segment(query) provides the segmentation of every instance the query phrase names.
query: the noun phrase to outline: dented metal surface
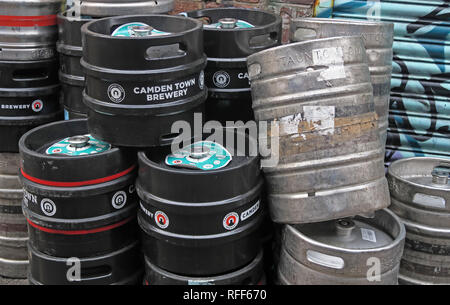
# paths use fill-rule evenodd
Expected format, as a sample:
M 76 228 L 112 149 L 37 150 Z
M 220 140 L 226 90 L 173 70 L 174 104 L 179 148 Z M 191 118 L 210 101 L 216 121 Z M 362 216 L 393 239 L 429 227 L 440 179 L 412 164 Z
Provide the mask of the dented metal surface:
M 411 0 L 407 1 L 395 0 L 365 1 L 335 0 L 333 9 L 320 12 L 317 16 L 324 17 L 378 20 L 394 22 L 394 48 L 393 69 L 391 89 L 390 116 L 386 160 L 387 164 L 395 160 L 407 157 L 421 156 L 450 157 L 450 76 L 450 50 L 449 43 L 450 33 L 449 24 L 450 2 L 442 0 Z
M 321 18 L 298 18 L 291 21 L 291 41 L 304 41 L 314 39 L 341 36 L 361 36 L 364 42 L 369 63 L 369 69 L 372 81 L 375 109 L 378 116 L 378 124 L 382 143 L 386 143 L 388 123 L 390 85 L 392 64 L 393 23 L 380 22 L 358 21 Z
M 281 223 L 295 223 L 316 222 L 350 216 L 380 209 L 389 206 L 389 196 L 383 166 L 383 145 L 381 145 L 372 93 L 372 88 L 364 45 L 361 37 L 338 37 L 291 44 L 263 51 L 248 57 L 248 64 L 252 90 L 253 104 L 256 120 L 274 122 L 279 128 L 278 132 L 268 134 L 267 138 L 260 138 L 261 143 L 271 143 L 271 137 L 279 137 L 279 161 L 277 166 L 263 168 L 267 180 L 268 196 L 272 220 Z
M 399 282 L 406 284 L 450 284 L 450 161 L 442 158 L 428 158 L 411 158 L 394 161 L 389 168 L 388 177 L 392 204 L 390 209 L 400 217 L 406 228 L 406 239 L 404 253 L 401 264 Z
M 402 255 L 405 236 L 405 230 L 399 219 L 391 211 L 385 209 L 375 212 L 374 218 L 366 218 L 361 216 L 313 224 L 293 225 L 286 225 L 283 231 L 282 246 L 280 260 L 278 267 L 278 279 L 280 284 L 291 285 L 396 285 L 397 281 L 399 266 Z

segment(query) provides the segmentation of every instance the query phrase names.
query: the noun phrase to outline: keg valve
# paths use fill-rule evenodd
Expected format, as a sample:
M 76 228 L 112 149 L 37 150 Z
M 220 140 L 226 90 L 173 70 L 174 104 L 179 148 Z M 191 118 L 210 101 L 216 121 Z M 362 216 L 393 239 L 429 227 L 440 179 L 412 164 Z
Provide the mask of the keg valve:
M 223 29 L 232 29 L 236 27 L 238 20 L 234 18 L 223 18 L 219 20 L 220 27 Z
M 432 176 L 432 183 L 440 185 L 444 185 L 448 184 L 449 177 L 450 173 L 450 170 L 443 167 L 438 167 L 434 168 L 431 174 Z
M 134 35 L 135 36 L 139 37 L 143 37 L 152 35 L 153 27 L 146 25 L 139 25 L 131 27 L 131 30 Z
M 337 221 L 336 222 L 336 230 L 338 235 L 347 237 L 351 236 L 352 232 L 355 227 L 355 224 L 353 220 L 349 219 L 345 218 L 347 219 L 341 219 Z
M 69 138 L 68 141 L 70 146 L 76 148 L 82 148 L 88 145 L 90 140 L 89 136 L 79 135 L 78 136 L 74 136 Z

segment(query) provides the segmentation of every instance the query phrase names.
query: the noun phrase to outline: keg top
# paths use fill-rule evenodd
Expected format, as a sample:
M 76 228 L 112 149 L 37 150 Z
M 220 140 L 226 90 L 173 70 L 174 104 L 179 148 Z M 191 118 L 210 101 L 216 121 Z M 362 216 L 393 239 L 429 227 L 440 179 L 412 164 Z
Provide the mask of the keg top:
M 211 8 L 187 12 L 183 14 L 189 17 L 204 21 L 204 46 L 205 52 L 209 58 L 240 58 L 244 61 L 247 56 L 262 50 L 281 44 L 281 17 L 275 14 L 256 9 L 234 8 Z M 235 23 L 238 26 L 230 26 Z
M 390 248 L 401 242 L 405 235 L 405 230 L 399 219 L 390 211 L 386 209 L 375 212 L 374 217 L 355 216 L 355 217 L 316 223 L 293 225 L 289 226 L 305 240 L 320 247 L 331 248 L 338 248 L 344 251 L 362 251 L 374 249 Z
M 192 11 L 185 13 L 188 17 L 204 20 L 204 30 L 216 32 L 219 31 L 253 31 L 256 29 L 261 29 L 281 22 L 281 17 L 275 14 L 256 9 L 236 8 L 207 8 L 209 9 L 204 9 Z M 222 19 L 233 19 L 238 22 L 240 20 L 252 25 L 247 27 L 241 27 L 237 26 L 229 27 L 223 25 L 221 21 L 226 21 Z M 216 27 L 206 26 L 213 24 L 222 25 Z
M 205 63 L 206 59 L 203 48 L 203 39 L 202 22 L 180 16 L 158 15 L 136 15 L 134 16 L 126 16 L 105 18 L 91 21 L 82 26 L 83 56 L 81 63 L 87 73 L 110 73 L 114 70 L 126 71 L 134 76 L 141 73 L 163 73 L 162 69 L 169 68 L 171 72 L 177 73 L 176 67 L 185 71 L 192 69 L 200 69 Z M 112 36 L 113 32 L 118 28 L 128 24 L 144 24 L 153 28 L 152 35 L 139 36 Z M 156 31 L 165 35 L 153 35 Z
M 254 197 L 258 195 L 262 186 L 259 157 L 252 154 L 248 144 L 251 141 L 247 138 L 247 146 L 243 149 L 238 147 L 233 149 L 225 141 L 220 143 L 231 153 L 232 159 L 224 166 L 221 165 L 213 169 L 208 170 L 187 168 L 171 166 L 167 165 L 166 160 L 167 155 L 172 154 L 170 146 L 158 147 L 152 148 L 145 152 L 138 152 L 139 168 L 139 173 L 138 184 L 145 190 L 155 196 L 162 198 L 183 202 L 209 202 L 225 200 L 230 198 L 247 196 Z M 181 188 L 189 192 L 178 191 Z M 227 133 L 231 131 L 226 130 Z
M 134 15 L 132 16 L 124 16 L 104 18 L 96 20 L 94 20 L 82 27 L 82 32 L 88 35 L 114 40 L 119 39 L 158 39 L 181 35 L 201 29 L 202 25 L 200 21 L 179 16 L 161 15 Z M 171 34 L 164 36 L 138 36 L 134 37 L 118 36 L 111 36 L 115 29 L 122 25 L 133 22 L 144 22 L 155 29 Z
M 86 119 L 78 119 L 80 120 L 63 121 L 47 124 L 36 128 L 23 135 L 19 142 L 19 147 L 21 158 L 21 167 L 23 176 L 32 181 L 36 180 L 51 181 L 48 185 L 61 184 L 58 182 L 84 182 L 119 175 L 131 172 L 135 165 L 135 157 L 132 151 L 116 148 L 107 143 L 96 140 L 89 136 Z
M 310 238 L 327 245 L 350 249 L 370 249 L 389 245 L 393 240 L 393 238 L 383 231 L 369 223 L 365 223 L 364 220 L 347 218 L 337 220 L 304 225 L 300 228 L 297 229 Z
M 427 157 L 415 157 L 413 158 L 407 158 L 398 160 L 392 163 L 391 164 L 388 169 L 388 173 L 394 178 L 403 182 L 423 188 L 437 189 L 447 193 L 450 195 L 450 160 Z
M 392 47 L 394 23 L 376 21 L 360 20 L 353 20 L 329 18 L 298 18 L 291 21 L 291 40 L 298 41 L 302 41 L 319 38 L 323 38 L 335 36 L 349 36 L 360 35 L 367 47 Z

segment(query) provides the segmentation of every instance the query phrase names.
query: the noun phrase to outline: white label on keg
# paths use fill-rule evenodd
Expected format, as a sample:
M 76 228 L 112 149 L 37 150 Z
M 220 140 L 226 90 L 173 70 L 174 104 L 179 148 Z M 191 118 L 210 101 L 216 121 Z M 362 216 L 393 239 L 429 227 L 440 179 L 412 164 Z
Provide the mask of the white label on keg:
M 309 124 L 313 126 L 315 131 L 318 131 L 320 135 L 334 134 L 335 106 L 305 106 L 303 107 L 305 119 Z
M 375 231 L 369 229 L 361 228 L 361 231 L 362 239 L 368 241 L 375 243 L 377 242 L 376 235 Z
M 135 87 L 133 90 L 134 94 L 138 95 L 145 94 L 148 102 L 169 100 L 175 98 L 180 98 L 188 95 L 188 88 L 192 87 L 196 85 L 197 81 L 196 77 L 190 79 L 170 84 L 158 85 L 154 86 L 142 87 Z
M 41 209 L 44 214 L 48 216 L 52 216 L 55 215 L 56 211 L 56 207 L 55 203 L 51 200 L 47 198 L 43 198 L 41 202 Z
M 333 47 L 329 48 L 316 49 L 312 50 L 313 64 L 320 66 L 326 66 L 328 68 L 321 72 L 319 77 L 316 79 L 319 81 L 324 81 L 345 78 L 344 55 L 342 47 Z
M 281 132 L 283 134 L 291 135 L 289 134 L 297 134 L 298 132 L 299 124 L 302 120 L 302 114 L 293 114 L 295 115 L 291 115 L 280 118 L 280 122 Z
M 26 206 L 28 206 L 28 202 L 29 203 L 37 204 L 38 203 L 37 196 L 28 192 L 29 191 L 23 190 L 23 200 Z
M 413 198 L 413 203 L 423 206 L 428 207 L 440 208 L 445 209 L 446 205 L 446 203 L 445 199 L 440 197 L 426 194 L 418 193 L 416 193 Z
M 257 212 L 260 206 L 260 201 L 258 200 L 254 205 L 245 211 L 241 213 L 241 221 L 243 221 L 249 218 Z

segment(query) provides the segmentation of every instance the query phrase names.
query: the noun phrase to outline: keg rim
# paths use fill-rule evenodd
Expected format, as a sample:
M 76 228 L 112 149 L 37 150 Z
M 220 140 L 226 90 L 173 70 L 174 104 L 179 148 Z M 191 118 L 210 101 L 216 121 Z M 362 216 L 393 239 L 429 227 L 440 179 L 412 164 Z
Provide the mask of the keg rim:
M 376 26 L 387 28 L 390 32 L 394 27 L 394 23 L 390 22 L 383 21 L 363 20 L 346 19 L 340 18 L 326 18 L 306 17 L 302 18 L 298 17 L 293 19 L 292 19 L 291 23 L 295 23 L 320 24 L 331 24 L 329 25 L 338 24 L 344 24 L 352 26 L 367 26 L 373 28 Z
M 248 56 L 247 60 L 248 66 L 254 63 L 258 57 L 275 52 L 279 50 L 298 47 L 298 46 L 307 45 L 324 42 L 333 41 L 339 41 L 343 39 L 358 41 L 364 46 L 361 36 L 355 35 L 349 36 L 339 36 L 323 38 L 316 39 L 297 42 L 286 44 L 263 50 L 257 53 Z
M 402 244 L 406 236 L 406 230 L 404 225 L 400 218 L 395 213 L 388 209 L 386 208 L 374 212 L 377 213 L 385 213 L 394 220 L 398 228 L 398 232 L 397 236 L 393 236 L 392 232 L 394 232 L 396 228 L 392 228 L 378 226 L 386 231 L 384 232 L 389 234 L 393 239 L 391 243 L 387 245 L 379 247 L 363 249 L 352 249 L 335 246 L 326 244 L 311 238 L 303 233 L 299 230 L 294 227 L 298 225 L 286 225 L 284 230 L 288 231 L 292 234 L 297 236 L 308 243 L 312 245 L 320 247 L 325 249 L 330 250 L 338 251 L 343 253 L 357 255 L 357 254 L 389 251 L 398 247 Z
M 281 16 L 270 12 L 259 9 L 253 8 L 229 7 L 223 7 L 219 8 L 207 8 L 186 12 L 187 16 L 192 19 L 197 20 L 197 18 L 207 17 L 208 16 L 190 17 L 194 13 L 202 12 L 223 11 L 233 11 L 252 12 L 276 18 L 270 23 L 256 26 L 255 24 L 253 28 L 233 28 L 229 29 L 217 28 L 204 28 L 204 31 L 218 32 L 222 31 L 226 32 L 237 31 L 241 32 L 250 31 L 254 31 L 260 29 L 262 29 L 280 24 L 282 21 Z M 202 22 L 202 26 L 204 25 Z
M 406 163 L 423 162 L 431 162 L 435 161 L 437 165 L 438 164 L 448 164 L 450 167 L 450 159 L 439 158 L 435 157 L 410 157 L 406 158 L 395 160 L 397 161 L 392 162 L 388 168 L 387 177 L 392 176 L 391 177 L 408 185 L 428 189 L 437 190 L 441 191 L 445 193 L 450 193 L 450 188 L 445 189 L 438 186 L 434 187 L 431 185 L 425 185 L 409 180 L 402 176 L 397 172 L 398 168 L 404 166 L 402 165 Z
M 82 36 L 90 36 L 98 38 L 106 39 L 121 40 L 145 40 L 149 39 L 154 40 L 164 40 L 168 38 L 174 37 L 191 33 L 198 31 L 202 31 L 203 25 L 200 21 L 192 18 L 187 18 L 182 16 L 172 15 L 156 14 L 152 14 L 144 15 L 140 14 L 138 15 L 132 15 L 120 16 L 106 17 L 98 19 L 94 19 L 84 24 L 81 28 Z M 111 36 L 111 34 L 105 34 L 96 32 L 91 29 L 93 25 L 98 24 L 105 23 L 111 20 L 120 21 L 118 24 L 123 21 L 122 25 L 131 22 L 137 22 L 136 18 L 137 19 L 151 19 L 151 17 L 164 18 L 181 21 L 185 21 L 188 20 L 192 25 L 189 29 L 182 31 L 161 36 L 147 36 L 137 37 L 115 36 Z
M 209 281 L 218 282 L 242 275 L 251 270 L 259 265 L 259 273 L 263 274 L 263 252 L 262 248 L 258 253 L 256 257 L 249 263 L 241 268 L 236 270 L 215 276 L 189 276 L 176 274 L 172 272 L 164 270 L 151 262 L 148 257 L 144 255 L 145 265 L 145 269 L 149 268 L 154 270 L 163 275 L 168 275 L 169 280 L 175 276 L 176 280 L 189 282 L 193 280 L 204 281 Z

